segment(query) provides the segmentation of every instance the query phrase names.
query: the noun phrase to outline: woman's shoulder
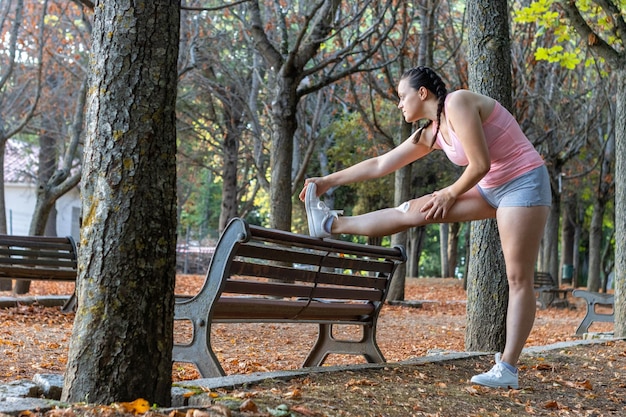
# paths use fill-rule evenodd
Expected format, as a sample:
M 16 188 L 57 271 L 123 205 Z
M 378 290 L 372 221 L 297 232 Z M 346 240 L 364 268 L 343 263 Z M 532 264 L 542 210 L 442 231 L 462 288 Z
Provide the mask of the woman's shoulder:
M 481 104 L 485 103 L 490 104 L 496 101 L 492 98 L 487 96 L 470 90 L 464 89 L 460 89 L 449 93 L 446 98 L 446 101 L 451 103 L 456 102 L 460 103 Z
M 497 102 L 495 99 L 479 93 L 464 89 L 460 89 L 449 93 L 446 99 L 446 108 L 467 109 L 469 107 L 477 109 L 483 119 L 492 112 Z

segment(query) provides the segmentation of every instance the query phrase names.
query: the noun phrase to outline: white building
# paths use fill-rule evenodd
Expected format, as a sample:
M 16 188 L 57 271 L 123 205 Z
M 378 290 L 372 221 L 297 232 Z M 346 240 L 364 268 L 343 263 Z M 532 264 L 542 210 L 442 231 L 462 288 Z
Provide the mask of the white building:
M 27 235 L 29 230 L 36 201 L 36 186 L 35 173 L 28 170 L 36 166 L 36 155 L 31 147 L 18 142 L 8 140 L 6 148 L 4 166 L 6 216 L 7 220 L 7 233 L 14 235 Z M 75 240 L 79 240 L 79 226 L 81 202 L 78 186 L 62 197 L 56 202 L 57 217 L 56 222 L 56 236 L 66 236 L 71 235 Z

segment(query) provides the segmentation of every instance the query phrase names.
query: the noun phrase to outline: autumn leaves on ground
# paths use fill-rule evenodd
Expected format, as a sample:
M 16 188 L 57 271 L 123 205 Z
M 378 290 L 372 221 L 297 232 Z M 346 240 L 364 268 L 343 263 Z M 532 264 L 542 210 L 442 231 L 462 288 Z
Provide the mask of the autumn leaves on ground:
M 213 405 L 194 410 L 176 410 L 165 413 L 151 412 L 154 417 L 272 416 L 307 417 L 338 416 L 445 416 L 605 416 L 622 415 L 626 404 L 626 384 L 623 378 L 626 368 L 626 342 L 622 341 L 560 349 L 524 355 L 520 363 L 522 387 L 518 390 L 489 389 L 468 383 L 471 376 L 492 367 L 492 356 L 486 356 L 448 361 L 407 365 L 397 363 L 440 351 L 464 351 L 465 295 L 460 281 L 449 279 L 412 279 L 406 285 L 406 300 L 422 300 L 422 308 L 385 306 L 381 314 L 378 330 L 378 342 L 388 362 L 386 366 L 373 369 L 315 373 L 283 381 L 274 379 L 233 389 L 221 389 L 205 393 L 213 400 Z M 59 308 L 23 307 L 0 309 L 0 381 L 5 382 L 31 377 L 37 373 L 62 373 L 66 364 L 73 314 L 61 314 Z M 228 374 L 299 368 L 316 336 L 316 326 L 310 325 L 261 324 L 220 324 L 213 327 L 212 336 L 216 352 Z M 573 333 L 586 312 L 582 300 L 573 298 L 571 307 L 540 310 L 527 346 L 542 346 L 578 338 Z M 80 405 L 47 413 L 45 417 L 75 417 L 79 415 L 130 416 L 140 412 L 125 408 L 120 411 L 119 404 L 114 407 Z M 192 294 L 202 284 L 202 277 L 185 276 L 178 279 L 177 294 Z M 176 363 L 173 376 L 174 381 L 197 379 L 199 375 L 190 365 Z M 33 281 L 33 294 L 67 293 L 69 288 Z M 363 362 L 362 358 L 333 356 L 327 364 L 342 364 Z M 595 332 L 612 331 L 612 324 L 600 323 L 589 329 Z M 181 342 L 188 336 L 186 329 L 176 328 L 175 337 Z
M 466 297 L 460 281 L 452 279 L 410 279 L 407 284 L 405 299 L 423 301 L 422 308 L 405 307 L 385 305 L 379 321 L 377 339 L 383 354 L 390 363 L 425 355 L 431 351 L 464 351 L 464 341 Z M 0 334 L 0 380 L 5 382 L 21 378 L 29 378 L 38 373 L 62 373 L 67 360 L 67 350 L 71 333 L 73 314 L 62 314 L 58 308 L 23 307 L 0 310 L 0 318 L 3 324 Z M 220 324 L 213 327 L 213 340 L 216 351 L 227 374 L 290 369 L 298 369 L 316 338 L 316 325 L 267 324 Z M 576 339 L 574 333 L 586 310 L 580 299 L 570 299 L 576 308 L 538 310 L 536 323 L 527 345 L 535 346 Z M 65 294 L 72 292 L 73 284 L 33 281 L 30 295 Z M 180 276 L 177 282 L 177 294 L 194 294 L 202 284 L 203 276 Z M 174 381 L 195 379 L 199 376 L 193 367 L 183 364 L 174 364 Z M 331 357 L 327 364 L 364 362 L 360 357 Z M 187 337 L 185 328 L 176 328 L 176 339 L 183 343 Z M 608 324 L 599 324 L 591 331 L 603 331 Z

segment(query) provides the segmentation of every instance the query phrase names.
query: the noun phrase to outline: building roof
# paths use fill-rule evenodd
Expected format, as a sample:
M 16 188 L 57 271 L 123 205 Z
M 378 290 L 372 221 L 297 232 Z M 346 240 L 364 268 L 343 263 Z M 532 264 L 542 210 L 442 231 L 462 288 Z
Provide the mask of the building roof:
M 37 160 L 36 147 L 24 142 L 8 140 L 6 144 L 4 159 L 4 181 L 7 183 L 35 183 L 37 174 Z

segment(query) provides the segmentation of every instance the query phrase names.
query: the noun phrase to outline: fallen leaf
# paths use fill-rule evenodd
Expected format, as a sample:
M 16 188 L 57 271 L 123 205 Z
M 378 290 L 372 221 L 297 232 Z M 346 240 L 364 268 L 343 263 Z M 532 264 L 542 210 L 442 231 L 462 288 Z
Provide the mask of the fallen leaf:
M 294 412 L 296 412 L 303 415 L 307 417 L 319 417 L 323 416 L 323 414 L 315 411 L 313 411 L 303 406 L 294 406 L 290 409 Z
M 256 413 L 258 412 L 258 408 L 256 404 L 250 399 L 247 399 L 243 401 L 239 407 L 239 411 L 246 412 L 252 412 Z
M 140 398 L 130 402 L 124 402 L 118 403 L 126 412 L 135 414 L 143 414 L 150 410 L 150 403 L 144 399 Z

